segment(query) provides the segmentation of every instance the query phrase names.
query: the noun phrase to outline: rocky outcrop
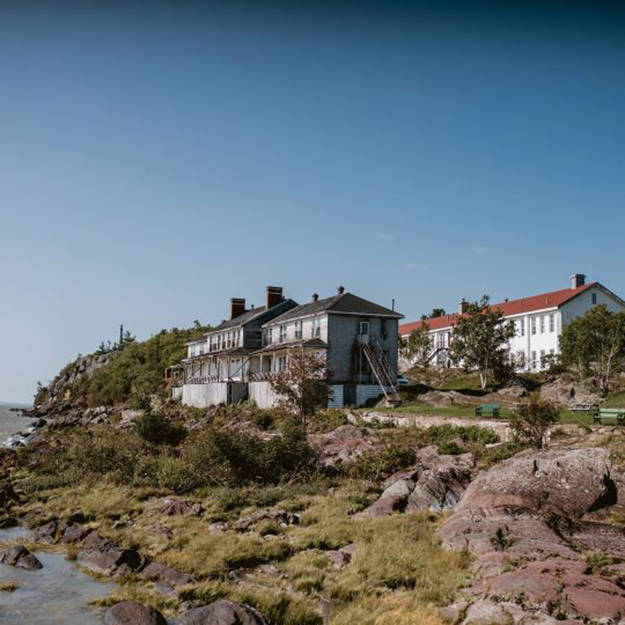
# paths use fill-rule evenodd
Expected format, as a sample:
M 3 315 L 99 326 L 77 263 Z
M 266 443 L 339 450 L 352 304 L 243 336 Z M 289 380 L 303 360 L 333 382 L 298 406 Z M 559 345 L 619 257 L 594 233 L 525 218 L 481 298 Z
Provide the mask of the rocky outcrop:
M 298 514 L 282 510 L 276 510 L 266 509 L 260 510 L 249 516 L 241 518 L 233 524 L 233 529 L 240 531 L 246 531 L 258 523 L 264 521 L 268 521 L 276 523 L 281 527 L 286 527 L 290 525 L 298 525 L 300 518 Z
M 561 378 L 557 378 L 552 382 L 541 385 L 540 393 L 541 399 L 548 400 L 565 407 L 572 407 L 577 404 L 598 405 L 602 400 L 601 396 L 595 392 L 578 383 L 567 381 Z
M 625 533 L 619 528 L 607 525 L 593 518 L 592 514 L 616 504 L 617 488 L 607 451 L 602 448 L 525 452 L 506 461 L 479 476 L 470 484 L 453 514 L 441 527 L 440 534 L 446 546 L 457 549 L 468 549 L 475 557 L 474 569 L 475 577 L 469 593 L 478 600 L 466 613 L 463 625 L 475 625 L 483 622 L 527 623 L 530 614 L 538 614 L 540 623 L 550 623 L 549 619 L 618 622 L 625 614 L 625 592 L 617 574 L 589 566 L 584 556 L 591 553 L 607 553 L 618 560 L 625 557 Z
M 158 509 L 159 513 L 168 516 L 179 516 L 188 514 L 197 515 L 201 513 L 201 507 L 197 504 L 190 504 L 184 501 L 170 498 L 166 498 L 161 501 Z
M 450 455 L 438 455 L 435 446 L 422 448 L 417 454 L 417 462 L 416 466 L 396 474 L 384 482 L 385 489 L 379 498 L 370 506 L 358 515 L 371 518 L 389 515 L 396 511 L 415 512 L 428 509 L 438 511 L 455 507 L 471 479 L 475 463 L 472 454 Z
M 49 544 L 56 543 L 79 545 L 78 560 L 79 564 L 93 571 L 109 575 L 116 576 L 131 572 L 154 583 L 155 589 L 165 596 L 177 596 L 179 587 L 193 581 L 191 576 L 145 557 L 134 549 L 125 549 L 102 537 L 83 523 L 87 520 L 83 514 L 77 513 L 66 519 L 61 520 L 55 519 L 35 529 L 32 534 L 35 541 Z
M 325 555 L 329 558 L 334 568 L 340 569 L 349 564 L 356 549 L 355 543 L 351 543 L 337 550 L 324 551 Z
M 457 391 L 447 391 L 433 390 L 420 395 L 419 396 L 419 401 L 435 407 L 447 407 L 459 405 L 465 405 L 475 399 L 472 397 Z
M 4 551 L 0 551 L 0 563 L 28 570 L 41 569 L 43 566 L 41 562 L 29 551 L 24 546 L 16 545 Z
M 109 540 L 101 537 L 96 532 L 91 532 L 82 543 L 78 556 L 78 562 L 84 567 L 93 571 L 109 575 L 120 575 L 140 569 L 145 562 L 141 555 L 135 549 L 124 549 L 116 545 Z
M 155 609 L 136 602 L 128 601 L 115 604 L 107 610 L 104 616 L 104 625 L 167 625 L 165 618 Z
M 182 573 L 172 568 L 157 562 L 151 562 L 140 573 L 141 577 L 153 582 L 157 590 L 163 594 L 169 596 L 175 596 L 177 593 L 177 587 L 185 585 L 192 581 L 192 577 L 188 574 Z
M 268 622 L 262 614 L 250 606 L 225 600 L 220 600 L 206 606 L 193 609 L 184 614 L 176 620 L 176 625 L 268 625 Z
M 343 425 L 328 433 L 309 436 L 309 443 L 319 454 L 319 460 L 323 467 L 334 468 L 352 463 L 360 456 L 365 453 L 382 449 L 384 444 L 374 430 L 367 428 L 357 427 L 353 425 Z
M 50 410 L 53 406 L 71 401 L 71 387 L 80 379 L 84 377 L 91 377 L 95 371 L 108 363 L 116 354 L 116 351 L 102 354 L 93 354 L 79 357 L 72 363 L 66 366 L 48 385 L 45 390 L 45 400 L 34 408 L 38 413 L 42 414 Z

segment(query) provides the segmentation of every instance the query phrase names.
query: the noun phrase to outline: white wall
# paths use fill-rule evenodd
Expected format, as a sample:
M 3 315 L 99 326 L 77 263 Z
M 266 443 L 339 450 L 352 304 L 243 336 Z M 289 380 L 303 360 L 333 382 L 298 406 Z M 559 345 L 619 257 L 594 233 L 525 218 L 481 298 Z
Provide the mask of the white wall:
M 592 287 L 561 307 L 563 325 L 565 325 L 575 318 L 584 314 L 593 306 L 592 301 L 592 295 L 596 295 L 596 305 L 606 305 L 609 310 L 613 312 L 624 312 L 625 308 L 616 298 L 597 287 Z
M 264 409 L 273 407 L 277 404 L 278 396 L 273 391 L 269 382 L 265 381 L 259 382 L 251 382 L 248 384 L 249 388 L 249 399 L 255 402 L 259 408 L 263 408 Z
M 182 404 L 201 408 L 228 403 L 229 399 L 234 403 L 241 401 L 247 398 L 248 388 L 246 383 L 236 382 L 213 382 L 204 384 L 185 384 L 182 388 Z M 230 399 L 229 396 L 229 388 L 230 390 Z
M 182 403 L 185 405 L 202 408 L 220 404 L 225 404 L 227 400 L 227 383 L 223 382 L 214 382 L 216 383 L 198 384 L 187 384 L 183 385 L 182 398 Z

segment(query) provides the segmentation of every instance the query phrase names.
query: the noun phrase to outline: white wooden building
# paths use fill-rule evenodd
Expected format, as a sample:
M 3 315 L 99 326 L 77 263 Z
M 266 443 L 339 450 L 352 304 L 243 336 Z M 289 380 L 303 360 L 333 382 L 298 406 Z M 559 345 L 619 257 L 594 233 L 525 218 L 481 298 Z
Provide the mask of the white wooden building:
M 569 288 L 559 290 L 514 300 L 508 300 L 490 305 L 495 309 L 501 310 L 506 320 L 514 321 L 516 334 L 509 342 L 509 353 L 519 371 L 538 371 L 544 369 L 548 360 L 547 356 L 559 354 L 559 337 L 564 326 L 575 318 L 583 315 L 594 306 L 602 304 L 612 311 L 625 311 L 625 301 L 598 282 L 586 283 L 584 274 L 574 274 L 570 279 Z M 400 325 L 400 335 L 405 338 L 415 329 L 427 323 L 432 342 L 431 364 L 441 367 L 450 366 L 449 347 L 453 339 L 453 326 L 461 312 Z M 406 368 L 413 364 L 403 360 L 401 366 Z
M 283 296 L 281 287 L 267 287 L 265 306 L 246 309 L 244 298 L 231 298 L 230 319 L 223 321 L 200 339 L 189 343 L 187 357 L 182 361 L 172 393 L 173 398 L 180 398 L 185 405 L 204 407 L 250 399 L 265 408 L 274 406 L 279 400 L 272 391 L 270 378 L 288 366 L 289 360 L 305 350 L 317 353 L 325 359 L 330 376 L 330 406 L 361 405 L 370 399 L 395 392 L 398 362 L 398 325 L 401 314 L 347 292 L 340 286 L 336 295 L 321 299 L 315 293 L 310 302 L 301 305 Z

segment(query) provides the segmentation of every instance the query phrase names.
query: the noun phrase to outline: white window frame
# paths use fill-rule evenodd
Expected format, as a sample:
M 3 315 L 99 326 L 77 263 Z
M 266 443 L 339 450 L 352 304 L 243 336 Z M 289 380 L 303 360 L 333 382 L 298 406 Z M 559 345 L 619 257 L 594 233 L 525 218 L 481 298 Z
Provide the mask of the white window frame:
M 549 315 L 549 332 L 551 333 L 555 332 L 555 313 L 554 315 L 553 313 Z
M 362 320 L 358 322 L 358 334 L 362 336 L 363 335 L 369 336 L 370 332 L 370 322 L 367 320 Z
M 286 341 L 287 337 L 287 327 L 284 323 L 279 326 L 279 340 L 278 338 L 279 343 L 283 343 Z
M 537 331 L 536 324 L 536 317 L 531 317 L 530 321 L 531 335 L 536 335 L 536 329 Z
M 311 337 L 315 338 L 316 337 L 320 337 L 321 331 L 321 321 L 320 317 L 313 317 L 312 320 L 311 333 Z
M 541 315 L 539 319 L 540 330 L 540 334 L 544 334 L 545 332 L 545 316 L 543 315 Z
M 302 339 L 303 337 L 303 322 L 300 318 L 300 320 L 296 320 L 294 325 L 295 329 L 295 339 Z

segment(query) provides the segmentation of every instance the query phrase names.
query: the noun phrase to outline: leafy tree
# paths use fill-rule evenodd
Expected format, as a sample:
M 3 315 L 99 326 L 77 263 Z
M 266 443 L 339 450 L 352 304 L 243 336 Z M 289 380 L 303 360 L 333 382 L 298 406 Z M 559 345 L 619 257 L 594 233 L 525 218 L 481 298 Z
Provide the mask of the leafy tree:
M 441 308 L 433 308 L 429 316 L 425 314 L 421 316 L 421 320 L 425 320 L 440 317 L 445 315 L 446 313 L 445 309 Z
M 570 368 L 582 379 L 592 376 L 601 392 L 605 394 L 609 391 L 610 381 L 614 374 L 625 369 L 625 313 L 610 312 L 604 304 L 592 308 L 584 315 L 575 319 L 564 328 L 560 338 L 561 358 L 562 363 Z
M 417 365 L 422 366 L 426 366 L 432 350 L 432 340 L 429 334 L 429 325 L 424 321 L 414 330 L 410 334 L 406 339 L 402 339 L 400 347 L 401 353 L 403 357 Z
M 303 428 L 306 429 L 306 418 L 318 409 L 327 405 L 329 394 L 328 380 L 329 376 L 325 358 L 313 351 L 307 351 L 302 348 L 290 352 L 287 365 L 285 369 L 273 375 L 270 379 L 271 388 L 282 400 L 288 407 L 299 415 Z
M 529 401 L 519 404 L 510 419 L 510 426 L 516 438 L 523 442 L 528 443 L 534 447 L 540 449 L 546 446 L 546 435 L 550 427 L 558 421 L 559 411 L 556 405 L 549 401 L 542 400 L 537 396 L 532 396 Z
M 508 355 L 507 345 L 510 338 L 514 336 L 515 331 L 513 322 L 505 322 L 502 311 L 491 308 L 489 301 L 489 297 L 485 295 L 479 302 L 467 303 L 465 307 L 465 311 L 454 324 L 450 349 L 450 356 L 453 361 L 467 370 L 476 369 L 479 374 L 481 389 L 485 388 L 490 374 L 496 376 L 508 370 L 505 366 Z M 504 381 L 497 377 L 496 381 Z

